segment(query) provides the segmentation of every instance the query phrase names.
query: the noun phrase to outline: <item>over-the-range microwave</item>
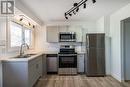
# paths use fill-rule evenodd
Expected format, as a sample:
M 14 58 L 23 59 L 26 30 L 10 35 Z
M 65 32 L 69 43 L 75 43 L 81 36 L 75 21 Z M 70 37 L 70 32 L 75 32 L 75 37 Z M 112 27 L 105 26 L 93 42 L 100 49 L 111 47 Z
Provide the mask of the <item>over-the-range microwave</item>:
M 76 42 L 76 33 L 74 32 L 60 32 L 59 35 L 59 42 Z

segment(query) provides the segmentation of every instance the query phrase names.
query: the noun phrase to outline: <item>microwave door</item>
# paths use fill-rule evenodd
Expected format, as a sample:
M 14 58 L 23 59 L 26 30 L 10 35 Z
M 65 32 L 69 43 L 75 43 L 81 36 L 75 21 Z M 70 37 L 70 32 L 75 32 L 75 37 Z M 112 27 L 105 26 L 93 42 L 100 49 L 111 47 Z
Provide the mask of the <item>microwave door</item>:
M 75 34 L 67 33 L 60 33 L 59 38 L 60 42 L 72 42 L 73 41 L 74 43 L 76 35 Z

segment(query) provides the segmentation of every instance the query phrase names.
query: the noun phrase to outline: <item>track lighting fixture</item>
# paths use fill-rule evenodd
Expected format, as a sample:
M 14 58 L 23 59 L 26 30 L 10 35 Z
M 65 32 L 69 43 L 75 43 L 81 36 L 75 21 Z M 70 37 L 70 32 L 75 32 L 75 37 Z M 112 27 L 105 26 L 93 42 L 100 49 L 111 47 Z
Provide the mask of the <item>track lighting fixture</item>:
M 72 16 L 72 12 L 74 14 L 77 14 L 75 13 L 79 11 L 79 8 L 82 4 L 84 9 L 85 7 L 86 9 L 86 2 L 89 0 L 82 0 L 78 3 L 74 3 L 72 8 L 66 12 L 65 13 L 65 18 L 68 19 L 68 16 Z M 96 3 L 96 0 L 92 0 L 93 3 Z
M 20 17 L 19 21 L 24 23 L 25 24 L 30 27 L 35 28 L 35 25 L 32 24 L 30 19 L 23 15 L 19 15 Z

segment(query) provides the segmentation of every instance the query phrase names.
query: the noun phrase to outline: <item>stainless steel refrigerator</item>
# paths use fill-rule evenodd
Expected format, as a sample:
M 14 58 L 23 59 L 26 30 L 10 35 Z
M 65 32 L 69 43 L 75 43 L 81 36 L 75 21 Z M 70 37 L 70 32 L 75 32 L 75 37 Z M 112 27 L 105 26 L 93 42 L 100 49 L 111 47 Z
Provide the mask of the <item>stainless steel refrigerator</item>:
M 86 54 L 85 63 L 85 67 L 86 75 L 89 76 L 105 76 L 105 34 L 99 33 L 101 34 L 97 33 L 99 34 L 87 34 L 86 37 Z

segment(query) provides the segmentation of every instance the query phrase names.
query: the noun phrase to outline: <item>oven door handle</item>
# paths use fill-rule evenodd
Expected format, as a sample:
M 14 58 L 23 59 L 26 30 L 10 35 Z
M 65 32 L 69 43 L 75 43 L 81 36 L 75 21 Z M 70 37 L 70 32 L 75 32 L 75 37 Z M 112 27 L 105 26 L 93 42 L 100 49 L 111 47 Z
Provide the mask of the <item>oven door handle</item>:
M 62 54 L 64 55 L 60 54 L 57 56 L 77 56 L 77 54 L 68 54 L 66 55 Z

